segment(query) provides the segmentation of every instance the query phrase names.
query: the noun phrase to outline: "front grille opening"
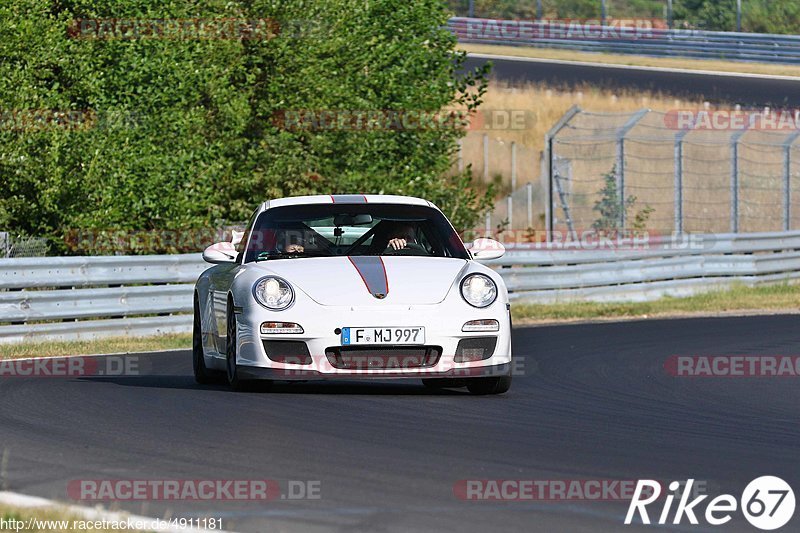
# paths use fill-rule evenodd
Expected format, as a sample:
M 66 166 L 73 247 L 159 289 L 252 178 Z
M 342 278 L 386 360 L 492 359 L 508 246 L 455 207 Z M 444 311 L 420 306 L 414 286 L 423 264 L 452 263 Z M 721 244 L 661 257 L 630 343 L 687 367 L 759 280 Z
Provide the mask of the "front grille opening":
M 443 349 L 439 346 L 414 346 L 408 347 L 396 346 L 339 346 L 326 348 L 326 356 L 333 368 L 352 370 L 396 370 L 431 367 L 437 364 Z
M 492 356 L 496 347 L 497 337 L 476 337 L 461 339 L 458 343 L 454 360 L 456 362 L 468 362 L 485 360 Z
M 305 342 L 301 341 L 275 340 L 262 340 L 264 349 L 268 358 L 275 362 L 290 364 L 310 365 L 313 361 Z

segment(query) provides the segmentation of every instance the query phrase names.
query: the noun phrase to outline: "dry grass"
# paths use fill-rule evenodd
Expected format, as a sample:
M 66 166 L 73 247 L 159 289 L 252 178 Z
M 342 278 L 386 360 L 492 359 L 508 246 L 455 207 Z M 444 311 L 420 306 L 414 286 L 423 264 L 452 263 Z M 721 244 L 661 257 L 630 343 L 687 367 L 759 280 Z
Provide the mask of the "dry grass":
M 588 84 L 582 87 L 571 89 L 553 87 L 542 84 L 511 84 L 494 79 L 491 83 L 480 108 L 489 112 L 496 110 L 516 110 L 525 111 L 524 128 L 518 129 L 484 130 L 470 131 L 464 146 L 465 160 L 472 162 L 476 169 L 482 167 L 473 163 L 479 159 L 482 166 L 482 152 L 481 137 L 485 132 L 492 140 L 508 144 L 515 142 L 538 154 L 544 147 L 544 136 L 563 115 L 574 105 L 593 112 L 623 113 L 636 111 L 645 108 L 664 112 L 675 109 L 698 108 L 704 106 L 702 101 L 683 100 L 651 92 L 617 91 L 596 88 Z
M 4 528 L 3 531 L 22 531 L 34 533 L 43 533 L 56 531 L 60 533 L 83 533 L 89 530 L 86 526 L 87 519 L 56 507 L 38 508 L 19 508 L 0 504 L 0 517 L 8 527 Z M 120 531 L 119 527 L 115 529 L 111 524 L 112 529 L 90 529 L 99 533 L 109 533 L 113 531 Z M 9 524 L 16 524 L 16 527 L 11 528 Z
M 191 334 L 168 334 L 159 336 L 130 338 L 125 337 L 80 341 L 61 341 L 29 342 L 18 344 L 0 344 L 0 359 L 79 355 L 86 355 L 120 353 L 149 352 L 171 349 L 191 349 Z
M 473 53 L 491 54 L 571 61 L 576 61 L 638 66 L 669 68 L 676 68 L 684 70 L 698 70 L 800 77 L 800 67 L 793 65 L 784 65 L 759 63 L 677 58 L 657 58 L 629 55 L 585 52 L 539 48 L 471 44 L 464 43 L 457 48 Z

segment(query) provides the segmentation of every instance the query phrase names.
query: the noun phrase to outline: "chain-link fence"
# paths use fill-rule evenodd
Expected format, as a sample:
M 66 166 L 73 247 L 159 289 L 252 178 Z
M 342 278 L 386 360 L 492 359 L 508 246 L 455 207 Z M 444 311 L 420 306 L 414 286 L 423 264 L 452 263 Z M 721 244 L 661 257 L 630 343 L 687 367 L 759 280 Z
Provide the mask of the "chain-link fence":
M 13 236 L 7 232 L 0 232 L 0 258 L 27 257 L 42 257 L 47 255 L 48 247 L 47 240 L 44 238 Z
M 456 164 L 460 172 L 467 166 L 471 166 L 473 174 L 484 183 L 494 183 L 499 193 L 507 193 L 527 183 L 538 179 L 540 172 L 540 155 L 538 151 L 513 141 L 506 140 L 477 132 L 470 132 L 459 141 L 459 148 Z
M 757 113 L 709 111 L 663 113 L 646 110 L 615 114 L 585 112 L 574 107 L 550 133 L 546 151 L 550 206 L 548 228 L 556 231 L 617 230 L 647 230 L 653 232 L 755 232 L 800 229 L 800 131 L 795 126 L 800 118 L 796 113 L 788 118 L 768 112 Z

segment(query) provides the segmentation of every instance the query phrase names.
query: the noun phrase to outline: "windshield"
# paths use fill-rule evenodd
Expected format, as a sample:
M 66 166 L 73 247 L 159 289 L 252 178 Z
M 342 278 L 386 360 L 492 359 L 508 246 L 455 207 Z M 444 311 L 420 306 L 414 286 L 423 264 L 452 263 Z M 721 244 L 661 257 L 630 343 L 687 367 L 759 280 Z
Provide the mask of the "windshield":
M 442 213 L 430 207 L 386 204 L 313 204 L 281 207 L 266 210 L 253 221 L 241 244 L 245 262 L 304 257 L 353 256 L 378 256 L 401 255 L 409 256 L 469 258 L 462 241 Z

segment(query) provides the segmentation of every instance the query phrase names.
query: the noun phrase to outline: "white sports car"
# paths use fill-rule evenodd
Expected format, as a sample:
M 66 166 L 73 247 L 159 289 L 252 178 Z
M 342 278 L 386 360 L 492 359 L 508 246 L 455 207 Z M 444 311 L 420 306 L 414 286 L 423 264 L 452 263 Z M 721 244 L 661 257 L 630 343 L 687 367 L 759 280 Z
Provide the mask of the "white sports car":
M 478 238 L 468 251 L 450 222 L 436 206 L 420 198 L 382 195 L 335 195 L 295 197 L 267 201 L 257 209 L 244 233 L 234 234 L 233 242 L 218 243 L 204 250 L 203 259 L 217 265 L 205 271 L 195 284 L 194 303 L 193 363 L 196 382 L 208 383 L 223 375 L 235 390 L 258 383 L 265 386 L 275 380 L 421 378 L 428 387 L 466 387 L 474 394 L 506 393 L 511 383 L 511 323 L 508 293 L 499 274 L 474 260 L 498 258 L 505 252 L 500 242 Z

